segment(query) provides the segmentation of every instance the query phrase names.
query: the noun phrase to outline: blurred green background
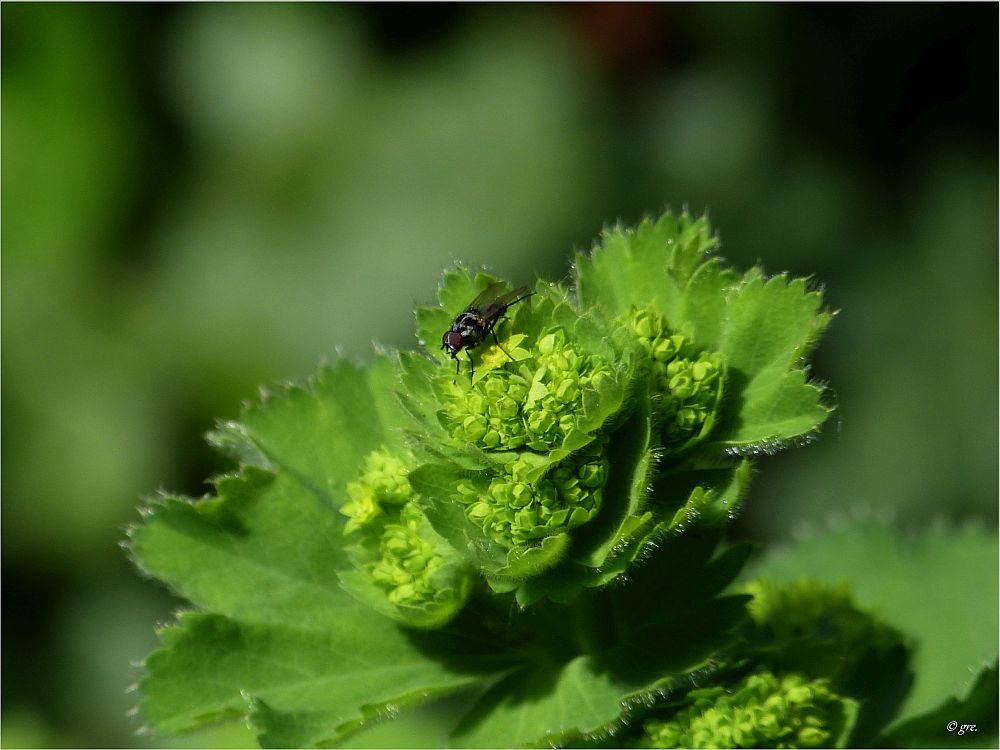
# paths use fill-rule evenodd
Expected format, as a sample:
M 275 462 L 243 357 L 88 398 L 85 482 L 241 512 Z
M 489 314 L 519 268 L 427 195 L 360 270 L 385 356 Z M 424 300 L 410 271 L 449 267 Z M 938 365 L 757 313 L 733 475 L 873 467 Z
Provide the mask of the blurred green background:
M 306 5 L 78 5 L 5 3 L 2 7 L 2 742 L 4 746 L 163 746 L 164 740 L 135 735 L 133 665 L 155 645 L 153 623 L 168 621 L 179 602 L 135 574 L 118 545 L 142 495 L 161 487 L 201 496 L 207 476 L 227 468 L 200 438 L 217 417 L 232 418 L 261 383 L 307 376 L 326 357 L 368 357 L 372 344 L 412 346 L 412 304 L 432 302 L 440 271 L 454 259 L 486 265 L 517 283 L 567 274 L 571 250 L 589 247 L 603 223 L 636 221 L 667 206 L 709 212 L 732 263 L 815 276 L 840 314 L 817 355 L 814 374 L 832 385 L 840 408 L 819 443 L 764 461 L 737 535 L 774 542 L 838 513 L 872 512 L 914 529 L 932 521 L 997 526 L 997 5 Z M 247 743 L 238 729 L 170 740 L 178 745 Z

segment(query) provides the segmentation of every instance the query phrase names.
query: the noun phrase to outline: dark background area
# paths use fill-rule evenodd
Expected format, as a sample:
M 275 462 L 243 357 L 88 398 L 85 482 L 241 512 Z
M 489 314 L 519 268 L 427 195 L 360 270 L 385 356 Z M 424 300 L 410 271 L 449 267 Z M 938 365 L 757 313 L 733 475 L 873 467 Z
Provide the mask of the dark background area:
M 997 526 L 997 8 L 996 4 L 735 5 L 80 5 L 9 3 L 2 6 L 2 743 L 5 747 L 162 745 L 164 740 L 136 735 L 128 687 L 142 673 L 134 666 L 155 644 L 154 623 L 168 621 L 180 602 L 134 573 L 119 545 L 140 497 L 161 487 L 197 496 L 209 491 L 204 478 L 228 468 L 201 439 L 216 418 L 233 418 L 259 384 L 306 376 L 332 356 L 368 357 L 372 341 L 403 348 L 413 345 L 413 304 L 431 302 L 441 270 L 455 259 L 488 266 L 517 284 L 567 274 L 572 250 L 589 247 L 604 224 L 635 222 L 668 206 L 708 212 L 734 265 L 814 276 L 839 314 L 815 358 L 814 375 L 830 384 L 840 408 L 816 444 L 763 460 L 736 535 L 772 543 L 841 514 L 872 513 L 911 529 L 933 522 Z M 248 736 L 236 729 L 169 740 L 180 746 L 245 744 Z

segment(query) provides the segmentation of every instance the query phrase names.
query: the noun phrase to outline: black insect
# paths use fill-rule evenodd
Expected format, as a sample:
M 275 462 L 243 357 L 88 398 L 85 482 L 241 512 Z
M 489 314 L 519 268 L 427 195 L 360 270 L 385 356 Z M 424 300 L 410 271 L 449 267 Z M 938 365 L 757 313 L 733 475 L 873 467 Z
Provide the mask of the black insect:
M 508 308 L 520 301 L 534 295 L 527 292 L 528 287 L 524 286 L 509 292 L 504 292 L 505 285 L 500 281 L 489 286 L 476 297 L 463 312 L 456 317 L 449 330 L 443 334 L 441 348 L 447 350 L 452 358 L 456 360 L 456 377 L 460 370 L 460 362 L 456 356 L 464 348 L 467 352 L 471 369 L 474 376 L 474 364 L 468 350 L 474 349 L 481 344 L 488 334 L 492 335 L 495 343 L 509 358 L 514 359 L 499 343 L 495 333 L 495 327 L 499 320 L 503 318 Z

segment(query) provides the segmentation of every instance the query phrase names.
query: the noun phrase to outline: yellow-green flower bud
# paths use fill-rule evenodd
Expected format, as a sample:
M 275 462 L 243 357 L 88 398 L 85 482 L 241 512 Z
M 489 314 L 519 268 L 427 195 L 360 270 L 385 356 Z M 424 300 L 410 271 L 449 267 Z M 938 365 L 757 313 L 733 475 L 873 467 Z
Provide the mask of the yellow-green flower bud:
M 545 538 L 579 526 L 591 520 L 600 508 L 603 488 L 608 477 L 608 462 L 603 453 L 603 441 L 597 441 L 560 463 L 539 480 L 530 483 L 524 478 L 532 465 L 520 457 L 505 468 L 501 474 L 493 478 L 484 493 L 467 484 L 460 486 L 460 499 L 467 504 L 466 516 L 480 527 L 496 542 L 509 548 L 535 544 Z
M 584 390 L 601 388 L 610 371 L 601 360 L 578 350 L 562 327 L 542 333 L 530 352 L 532 357 L 518 361 L 516 368 L 495 368 L 470 386 L 454 384 L 447 394 L 442 417 L 457 442 L 474 444 L 486 450 L 509 451 L 526 446 L 538 451 L 548 451 L 560 445 L 567 433 L 573 430 L 582 414 Z
M 384 514 L 387 508 L 399 508 L 412 498 L 412 490 L 407 479 L 408 469 L 403 460 L 390 452 L 385 446 L 381 446 L 364 458 L 358 480 L 347 485 L 348 501 L 340 508 L 340 512 L 348 518 L 344 531 L 349 534 L 354 531 L 369 528 Z
M 663 419 L 665 441 L 669 444 L 680 443 L 698 432 L 717 407 L 720 393 L 721 361 L 718 355 L 696 351 L 683 335 L 671 331 L 662 317 L 651 308 L 633 311 L 629 320 L 636 339 L 650 356 L 651 384 L 653 392 L 661 396 L 659 411 Z
M 471 442 L 476 442 L 481 441 L 489 430 L 486 417 L 479 415 L 470 415 L 462 422 L 462 429 L 467 440 Z
M 638 310 L 634 312 L 631 321 L 633 330 L 636 336 L 643 342 L 651 342 L 660 338 L 663 330 L 663 323 L 662 318 L 651 309 Z
M 469 387 L 454 387 L 449 393 L 443 415 L 445 423 L 449 425 L 453 436 L 457 442 L 477 445 L 486 450 L 514 450 L 524 445 L 527 439 L 521 411 L 528 392 L 528 385 L 522 376 L 500 369 L 493 369 L 481 380 Z
M 407 505 L 400 514 L 399 523 L 386 525 L 379 546 L 380 558 L 371 569 L 372 578 L 385 593 L 388 601 L 397 606 L 419 607 L 436 599 L 440 593 L 433 587 L 431 576 L 445 564 L 445 559 L 432 544 L 420 535 L 419 530 L 422 519 L 418 510 L 412 505 Z
M 679 354 L 685 342 L 684 337 L 679 335 L 672 335 L 667 337 L 663 337 L 651 342 L 648 348 L 654 359 L 659 362 L 663 363 L 667 363 Z
M 340 508 L 340 512 L 349 518 L 345 525 L 344 532 L 349 533 L 368 526 L 383 513 L 376 496 L 370 487 L 360 482 L 354 482 L 347 485 L 349 501 Z
M 689 695 L 688 704 L 667 721 L 651 720 L 644 725 L 644 746 L 656 748 L 707 748 L 750 747 L 802 748 L 830 746 L 844 725 L 846 708 L 845 700 L 831 690 L 827 679 L 810 680 L 795 673 L 778 676 L 764 670 L 747 676 L 733 688 L 718 687 L 695 690 Z
M 347 548 L 356 568 L 369 579 L 365 586 L 380 589 L 390 607 L 406 622 L 427 622 L 428 617 L 450 616 L 459 608 L 468 592 L 468 573 L 460 554 L 451 549 L 435 532 L 413 500 L 414 493 L 408 479 L 408 462 L 412 457 L 393 454 L 384 445 L 364 458 L 358 479 L 347 486 L 348 500 L 339 511 L 348 518 L 344 534 L 357 533 Z
M 610 374 L 609 368 L 601 359 L 581 352 L 562 327 L 545 332 L 538 340 L 532 378 L 523 409 L 524 421 L 528 436 L 527 445 L 535 450 L 546 451 L 559 446 L 566 434 L 574 427 L 583 407 L 584 390 L 598 388 Z

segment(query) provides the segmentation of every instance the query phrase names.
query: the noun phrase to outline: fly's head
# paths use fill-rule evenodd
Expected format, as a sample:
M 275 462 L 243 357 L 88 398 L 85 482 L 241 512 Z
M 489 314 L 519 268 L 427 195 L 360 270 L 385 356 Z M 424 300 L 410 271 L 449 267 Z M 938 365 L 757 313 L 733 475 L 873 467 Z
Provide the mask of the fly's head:
M 441 348 L 445 350 L 450 354 L 451 358 L 456 358 L 458 353 L 465 345 L 461 332 L 453 329 L 450 329 L 443 334 Z

